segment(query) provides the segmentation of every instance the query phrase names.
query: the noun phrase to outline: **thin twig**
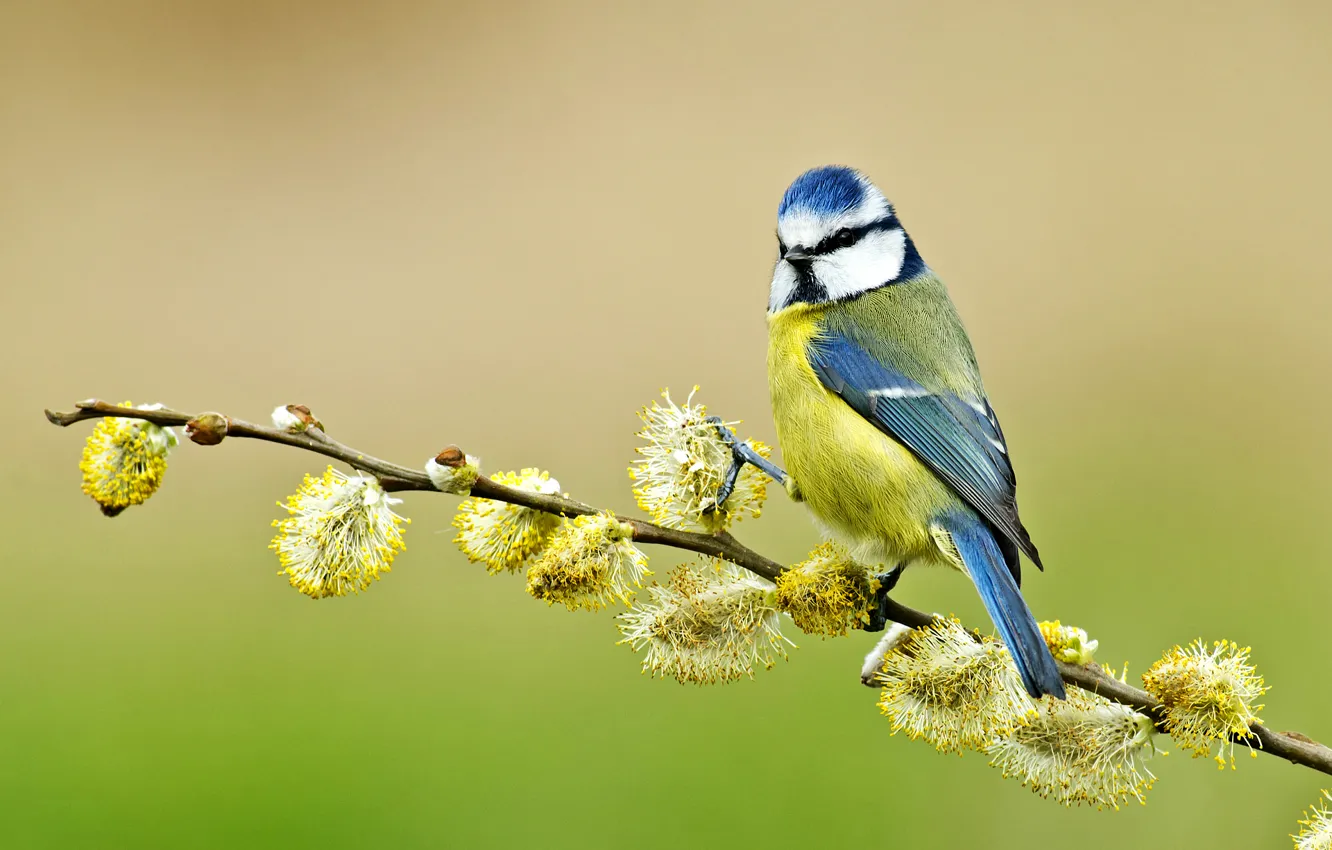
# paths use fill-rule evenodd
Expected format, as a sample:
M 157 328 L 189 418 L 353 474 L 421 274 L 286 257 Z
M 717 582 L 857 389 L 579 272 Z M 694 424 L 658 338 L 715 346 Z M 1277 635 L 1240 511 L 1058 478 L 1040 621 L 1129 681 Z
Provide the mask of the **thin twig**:
M 438 491 L 423 470 L 405 467 L 366 454 L 330 438 L 321 429 L 311 426 L 306 432 L 293 433 L 225 416 L 227 437 L 256 439 L 296 447 L 332 458 L 375 476 L 386 491 Z M 726 560 L 769 580 L 775 580 L 786 568 L 743 545 L 727 532 L 711 535 L 671 529 L 630 517 L 617 517 L 632 526 L 635 542 L 667 546 Z M 1332 776 L 1332 749 L 1296 732 L 1276 732 L 1255 721 L 1250 736 L 1233 736 L 1231 740 Z M 1096 665 L 1077 666 L 1056 661 L 1064 681 L 1147 714 L 1165 732 L 1163 706 L 1156 698 L 1107 674 Z M 510 487 L 482 477 L 469 490 L 472 496 L 514 504 L 562 516 L 578 516 L 602 512 L 598 508 L 555 494 L 544 494 Z M 75 412 L 61 413 L 45 410 L 48 421 L 63 427 L 79 422 L 109 416 L 137 419 L 163 426 L 183 426 L 200 416 L 167 409 L 142 410 L 93 400 L 77 403 Z M 915 629 L 934 622 L 932 616 L 888 599 L 888 619 Z

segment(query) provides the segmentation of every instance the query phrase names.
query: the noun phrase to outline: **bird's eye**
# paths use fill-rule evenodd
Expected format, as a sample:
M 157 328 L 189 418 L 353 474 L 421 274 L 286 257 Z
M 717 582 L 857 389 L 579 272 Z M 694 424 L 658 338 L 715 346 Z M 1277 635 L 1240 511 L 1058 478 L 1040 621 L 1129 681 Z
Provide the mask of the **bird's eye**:
M 849 247 L 856 243 L 856 236 L 854 232 L 850 230 L 845 229 L 834 234 L 832 241 L 835 246 L 840 248 Z
M 779 253 L 779 257 L 784 256 L 787 250 L 787 247 L 780 237 L 778 239 Z

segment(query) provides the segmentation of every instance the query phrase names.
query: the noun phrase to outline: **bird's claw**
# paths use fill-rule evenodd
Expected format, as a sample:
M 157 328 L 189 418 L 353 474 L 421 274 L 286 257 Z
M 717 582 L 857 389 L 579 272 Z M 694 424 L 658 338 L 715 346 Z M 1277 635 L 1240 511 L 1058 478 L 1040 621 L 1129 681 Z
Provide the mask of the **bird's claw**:
M 874 601 L 869 614 L 869 621 L 865 626 L 865 631 L 872 632 L 883 631 L 888 621 L 887 610 L 888 596 L 889 592 L 894 589 L 903 571 L 903 565 L 898 565 L 889 571 L 875 576 L 879 586 L 874 595 Z
M 763 457 L 748 443 L 739 439 L 733 431 L 725 425 L 721 418 L 714 416 L 707 419 L 716 429 L 722 442 L 726 444 L 732 454 L 732 461 L 717 491 L 714 504 L 706 509 L 704 513 L 712 513 L 719 509 L 734 491 L 738 477 L 745 464 L 750 464 L 756 467 L 783 486 L 789 493 L 794 491 L 794 483 L 789 474 Z

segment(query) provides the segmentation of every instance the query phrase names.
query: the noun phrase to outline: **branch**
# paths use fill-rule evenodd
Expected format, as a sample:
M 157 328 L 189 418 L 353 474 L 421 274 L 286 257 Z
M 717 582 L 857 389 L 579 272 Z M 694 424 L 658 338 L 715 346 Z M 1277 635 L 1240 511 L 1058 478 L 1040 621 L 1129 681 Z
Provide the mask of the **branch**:
M 298 448 L 338 460 L 375 477 L 386 491 L 438 491 L 422 469 L 412 469 L 369 455 L 329 438 L 320 427 L 310 426 L 304 433 L 294 433 L 212 413 L 226 422 L 225 437 L 257 439 Z M 786 567 L 746 547 L 727 532 L 711 535 L 666 528 L 637 518 L 616 517 L 632 527 L 634 542 L 661 545 L 724 559 L 768 580 L 775 580 Z M 1163 705 L 1156 698 L 1105 673 L 1098 665 L 1077 666 L 1056 661 L 1063 681 L 1140 711 L 1154 719 L 1158 728 L 1165 732 Z M 1253 723 L 1250 736 L 1233 736 L 1231 740 L 1332 776 L 1332 749 L 1296 732 L 1276 732 L 1259 723 Z M 169 409 L 144 410 L 114 405 L 94 399 L 78 403 L 71 413 L 44 412 L 49 421 L 64 428 L 78 422 L 110 416 L 147 421 L 160 426 L 186 426 L 208 414 L 188 414 Z M 598 508 L 555 494 L 544 494 L 513 488 L 480 476 L 470 490 L 471 496 L 509 503 L 567 517 L 601 513 Z M 914 628 L 928 626 L 935 617 L 889 599 L 885 605 L 889 620 Z
M 223 417 L 226 422 L 225 437 L 257 439 L 299 448 L 335 459 L 375 476 L 385 491 L 423 491 L 438 492 L 424 471 L 405 467 L 377 458 L 333 440 L 315 426 L 302 433 L 292 433 L 271 427 L 258 425 L 232 417 Z M 775 580 L 785 567 L 742 545 L 728 533 L 710 535 L 666 528 L 640 519 L 616 517 L 633 527 L 635 542 L 662 545 L 724 559 L 769 580 Z M 544 494 L 510 487 L 481 476 L 469 491 L 472 496 L 500 501 L 568 517 L 600 513 L 599 508 L 555 494 Z M 151 410 L 123 407 L 96 400 L 77 403 L 75 411 L 67 413 L 45 411 L 47 420 L 64 428 L 78 422 L 110 416 L 138 419 L 162 426 L 184 426 L 206 414 L 191 414 L 164 408 Z M 930 621 L 910 609 L 893 607 L 892 611 L 905 617 L 920 616 L 920 625 Z
M 1107 674 L 1097 665 L 1076 666 L 1056 660 L 1062 678 L 1066 682 L 1142 712 L 1154 720 L 1159 730 L 1167 732 L 1164 722 L 1164 705 L 1145 690 L 1138 689 Z M 1247 736 L 1233 735 L 1230 740 L 1327 774 L 1332 774 L 1332 749 L 1297 732 L 1277 732 L 1260 723 L 1250 724 L 1251 733 Z

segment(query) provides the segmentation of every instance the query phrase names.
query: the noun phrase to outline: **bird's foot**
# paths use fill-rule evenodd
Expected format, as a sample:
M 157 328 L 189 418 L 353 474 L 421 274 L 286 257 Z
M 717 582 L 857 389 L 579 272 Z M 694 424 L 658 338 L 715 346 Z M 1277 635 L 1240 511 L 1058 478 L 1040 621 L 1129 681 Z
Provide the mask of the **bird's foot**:
M 887 610 L 888 596 L 889 592 L 894 589 L 903 572 L 904 566 L 900 564 L 887 572 L 874 576 L 880 585 L 874 595 L 874 602 L 871 608 L 869 621 L 866 625 L 864 630 L 870 632 L 883 631 L 888 621 Z
M 794 486 L 794 482 L 789 474 L 763 457 L 749 444 L 739 439 L 733 431 L 724 424 L 720 417 L 713 416 L 707 419 L 716 429 L 721 439 L 732 452 L 732 462 L 717 492 L 714 505 L 707 509 L 707 512 L 713 512 L 722 506 L 733 492 L 739 475 L 745 464 L 751 464 L 762 471 L 785 488 L 790 493 L 798 493 Z

